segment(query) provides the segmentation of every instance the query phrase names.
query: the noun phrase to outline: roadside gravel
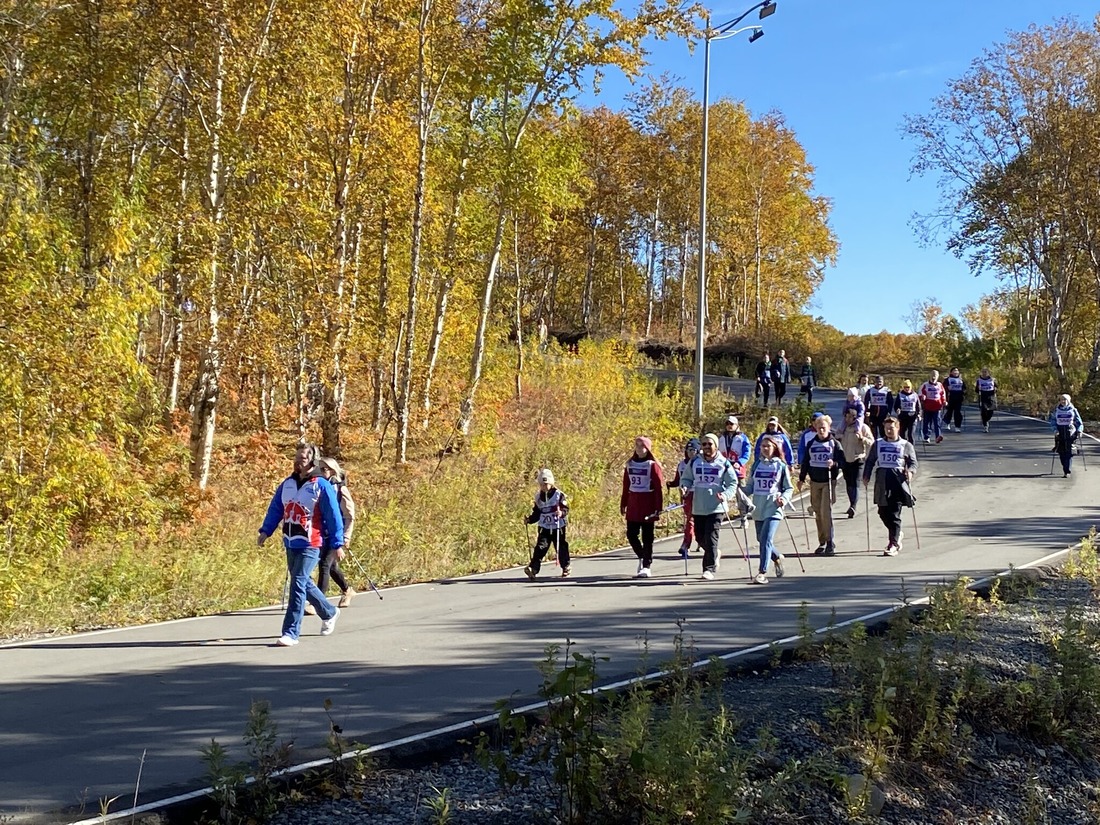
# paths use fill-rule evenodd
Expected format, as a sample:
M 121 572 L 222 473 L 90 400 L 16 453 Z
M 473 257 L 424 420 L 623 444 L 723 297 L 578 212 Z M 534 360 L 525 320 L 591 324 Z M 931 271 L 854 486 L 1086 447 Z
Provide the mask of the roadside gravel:
M 975 731 L 962 768 L 892 762 L 889 775 L 878 782 L 886 799 L 880 815 L 860 821 L 905 825 L 1043 823 L 1071 825 L 1100 822 L 1100 765 L 1093 754 L 1077 757 L 1058 744 L 1042 743 L 992 729 Z M 554 795 L 546 767 L 527 765 L 523 769 L 535 778 L 528 789 L 502 790 L 493 771 L 484 770 L 469 756 L 459 756 L 427 769 L 379 771 L 354 799 L 311 801 L 288 806 L 273 818 L 273 825 L 339 825 L 369 822 L 378 825 L 437 822 L 428 803 L 446 789 L 454 822 L 475 825 L 512 825 L 553 821 Z M 840 776 L 861 772 L 855 753 L 840 744 L 826 712 L 845 700 L 826 660 L 809 660 L 733 675 L 723 685 L 724 699 L 741 714 L 742 740 L 748 745 L 765 729 L 773 755 L 782 761 L 827 756 Z M 1050 668 L 1050 643 L 1071 608 L 1086 622 L 1100 624 L 1100 609 L 1087 581 L 1059 577 L 1043 582 L 1033 596 L 990 612 L 977 620 L 977 633 L 966 641 L 968 659 L 990 680 L 1022 679 L 1033 667 Z M 853 823 L 837 784 L 819 781 L 800 794 L 797 808 L 769 823 Z M 952 644 L 945 635 L 942 646 Z

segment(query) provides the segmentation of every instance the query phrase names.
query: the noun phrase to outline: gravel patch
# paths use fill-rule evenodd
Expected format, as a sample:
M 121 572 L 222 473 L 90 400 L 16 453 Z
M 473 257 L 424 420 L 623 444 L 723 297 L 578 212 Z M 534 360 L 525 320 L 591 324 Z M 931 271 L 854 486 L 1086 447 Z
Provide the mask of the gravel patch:
M 769 824 L 877 822 L 893 825 L 980 825 L 1034 823 L 1081 825 L 1100 822 L 1100 767 L 1095 749 L 1081 755 L 1052 742 L 1039 742 L 974 721 L 975 729 L 958 763 L 930 764 L 891 760 L 887 775 L 876 782 L 886 797 L 880 816 L 853 820 L 835 781 L 814 781 L 798 796 L 797 809 L 768 819 Z M 386 770 L 373 775 L 354 799 L 307 801 L 284 808 L 272 821 L 273 825 L 338 825 L 368 822 L 379 825 L 435 822 L 427 800 L 447 788 L 454 823 L 489 825 L 554 822 L 555 795 L 546 766 L 524 764 L 522 770 L 534 777 L 530 787 L 502 791 L 495 771 L 482 769 L 471 756 L 459 756 L 425 770 Z M 843 746 L 827 712 L 848 700 L 828 661 L 823 657 L 730 676 L 722 685 L 723 699 L 737 711 L 741 726 L 739 741 L 749 745 L 763 736 L 777 763 L 825 756 L 839 775 L 860 773 L 863 768 L 855 751 Z M 991 681 L 1021 680 L 1036 668 L 1051 668 L 1050 639 L 1059 632 L 1068 609 L 1086 622 L 1100 625 L 1100 609 L 1087 581 L 1057 577 L 1040 585 L 1033 596 L 989 612 L 977 619 L 976 630 L 961 640 L 950 634 L 936 634 L 937 659 L 960 646 L 967 661 Z

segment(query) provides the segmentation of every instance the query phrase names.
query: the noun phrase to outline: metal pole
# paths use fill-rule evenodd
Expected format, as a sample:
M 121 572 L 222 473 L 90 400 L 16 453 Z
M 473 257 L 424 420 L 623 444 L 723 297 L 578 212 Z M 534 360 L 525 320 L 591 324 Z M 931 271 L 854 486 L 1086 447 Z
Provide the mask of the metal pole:
M 703 419 L 704 333 L 706 302 L 707 184 L 709 112 L 709 71 L 711 36 L 709 20 L 707 16 L 705 35 L 703 92 L 702 107 L 702 127 L 698 263 L 697 308 L 696 348 L 695 357 L 695 411 L 697 422 L 701 423 Z

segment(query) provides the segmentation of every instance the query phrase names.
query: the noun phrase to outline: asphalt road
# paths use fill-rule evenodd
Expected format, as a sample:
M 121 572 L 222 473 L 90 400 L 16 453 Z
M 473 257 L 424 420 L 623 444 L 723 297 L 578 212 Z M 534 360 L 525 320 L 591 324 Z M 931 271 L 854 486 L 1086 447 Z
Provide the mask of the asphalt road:
M 110 810 L 125 808 L 133 798 L 139 771 L 141 800 L 161 799 L 206 785 L 198 751 L 214 737 L 238 755 L 251 700 L 270 699 L 282 737 L 294 739 L 299 760 L 320 756 L 330 723 L 323 704 L 331 699 L 331 715 L 349 737 L 372 744 L 490 713 L 499 698 L 534 696 L 539 679 L 535 666 L 547 644 L 572 639 L 579 649 L 610 657 L 601 670 L 608 680 L 637 671 L 645 637 L 652 663 L 667 658 L 680 618 L 699 655 L 731 651 L 795 633 L 799 604 L 809 602 L 814 626 L 867 614 L 959 573 L 973 576 L 1031 562 L 1072 545 L 1096 522 L 1100 488 L 1100 451 L 1090 472 L 1078 464 L 1069 480 L 1050 472 L 1052 439 L 1044 423 L 998 413 L 989 435 L 974 426 L 936 446 L 917 445 L 922 466 L 916 484 L 921 550 L 906 512 L 904 551 L 896 558 L 881 557 L 886 531 L 871 512 L 872 555 L 868 553 L 864 514 L 837 522 L 838 556 L 805 558 L 806 574 L 790 559 L 787 577 L 763 587 L 747 583 L 747 568 L 729 531 L 722 533 L 722 568 L 715 582 L 700 581 L 701 557 L 694 554 L 687 577 L 674 538 L 659 544 L 653 579 L 636 580 L 634 555 L 627 549 L 575 560 L 573 579 L 555 579 L 552 563 L 533 584 L 518 568 L 472 577 L 390 589 L 383 601 L 364 593 L 341 616 L 335 635 L 321 638 L 318 619 L 308 616 L 300 646 L 274 648 L 281 617 L 278 607 L 0 647 L 0 815 L 19 821 L 70 821 L 99 814 L 99 799 L 121 797 Z M 805 550 L 803 522 L 796 516 L 788 521 L 798 546 Z M 838 392 L 818 393 L 831 413 L 841 404 Z M 791 553 L 791 535 L 780 527 L 779 548 Z

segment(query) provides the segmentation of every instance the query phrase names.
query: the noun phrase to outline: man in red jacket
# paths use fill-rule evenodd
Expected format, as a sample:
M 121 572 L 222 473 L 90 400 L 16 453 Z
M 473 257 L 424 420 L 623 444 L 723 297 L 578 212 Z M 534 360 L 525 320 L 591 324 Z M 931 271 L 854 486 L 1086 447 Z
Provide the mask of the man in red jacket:
M 638 436 L 635 440 L 634 452 L 624 469 L 621 500 L 621 512 L 627 521 L 627 538 L 638 559 L 637 578 L 649 578 L 652 561 L 655 523 L 663 507 L 664 480 L 661 466 L 652 453 L 652 441 L 644 436 Z
M 941 411 L 946 402 L 946 395 L 943 385 L 939 380 L 939 371 L 933 370 L 929 380 L 920 386 L 919 395 L 924 413 L 922 417 L 922 432 L 925 443 L 931 443 L 931 433 L 934 432 L 936 444 L 942 442 L 943 438 L 941 430 Z

